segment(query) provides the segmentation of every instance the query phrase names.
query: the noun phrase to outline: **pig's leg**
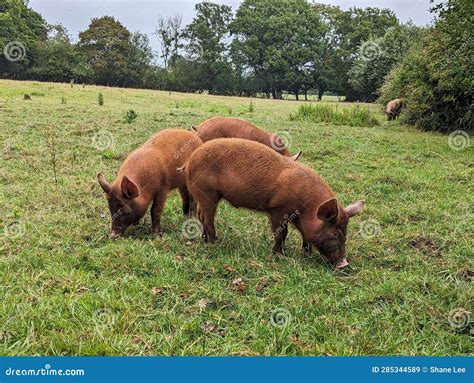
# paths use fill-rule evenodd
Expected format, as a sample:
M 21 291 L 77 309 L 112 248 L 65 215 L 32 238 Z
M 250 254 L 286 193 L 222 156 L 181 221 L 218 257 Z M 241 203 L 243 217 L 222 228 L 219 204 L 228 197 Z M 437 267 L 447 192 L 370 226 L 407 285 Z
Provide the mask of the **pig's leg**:
M 287 236 L 288 230 L 288 223 L 285 219 L 283 215 L 270 215 L 271 220 L 273 236 L 274 240 L 274 245 L 272 251 L 277 254 L 283 254 L 283 244 Z
M 218 193 L 214 192 L 210 192 L 205 194 L 201 191 L 200 191 L 194 195 L 198 203 L 199 209 L 199 218 L 203 226 L 203 238 L 205 242 L 213 242 L 217 239 L 216 236 L 214 224 L 214 220 L 217 206 L 220 199 Z
M 197 209 L 198 217 L 203 226 L 203 232 L 202 237 L 205 242 L 214 242 L 216 239 L 214 224 L 214 219 L 217 206 L 221 196 L 216 190 L 204 190 L 192 183 L 190 185 L 190 192 L 193 199 L 197 205 Z
M 182 204 L 183 214 L 186 216 L 191 216 L 192 214 L 192 199 L 185 185 L 179 188 L 179 190 L 182 200 Z
M 215 214 L 217 206 L 217 201 L 214 205 L 212 202 L 207 202 L 204 206 L 200 203 L 200 219 L 203 226 L 203 237 L 204 241 L 210 243 L 215 242 L 216 238 L 215 228 L 214 223 Z
M 164 205 L 166 199 L 167 193 L 163 193 L 156 196 L 155 197 L 151 208 L 152 230 L 153 235 L 157 235 L 161 236 L 163 233 L 161 229 L 161 227 L 160 220 Z
M 302 250 L 303 256 L 308 257 L 311 255 L 311 246 L 312 248 L 311 242 L 307 241 L 304 236 L 303 233 L 304 232 L 301 225 L 301 222 L 298 218 L 294 223 L 294 224 L 298 230 L 299 230 L 302 235 Z
M 311 255 L 311 242 L 306 242 L 303 237 L 303 243 L 302 248 L 303 256 L 308 257 Z

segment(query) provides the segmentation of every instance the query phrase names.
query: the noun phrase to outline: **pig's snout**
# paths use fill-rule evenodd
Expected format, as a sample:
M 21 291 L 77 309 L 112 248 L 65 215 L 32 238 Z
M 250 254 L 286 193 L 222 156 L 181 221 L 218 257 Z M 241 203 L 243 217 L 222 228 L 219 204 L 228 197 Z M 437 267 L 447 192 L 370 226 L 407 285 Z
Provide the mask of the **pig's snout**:
M 124 233 L 125 229 L 114 227 L 112 227 L 109 233 L 109 238 L 111 239 L 115 239 L 119 237 Z
M 336 268 L 340 269 L 344 268 L 349 265 L 349 262 L 348 262 L 346 257 L 343 258 L 343 259 L 339 261 L 336 265 Z
M 111 239 L 115 239 L 121 236 L 121 234 L 113 231 L 112 230 L 109 234 L 109 238 Z

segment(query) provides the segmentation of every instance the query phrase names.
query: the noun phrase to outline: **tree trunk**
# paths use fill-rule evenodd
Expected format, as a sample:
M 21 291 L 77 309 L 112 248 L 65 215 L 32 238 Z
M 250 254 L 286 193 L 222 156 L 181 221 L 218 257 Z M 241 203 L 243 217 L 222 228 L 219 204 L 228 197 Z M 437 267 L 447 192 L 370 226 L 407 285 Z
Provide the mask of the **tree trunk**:
M 318 101 L 322 101 L 322 98 L 324 93 L 324 89 L 318 89 Z
M 305 89 L 304 93 L 305 99 L 306 102 L 308 100 L 307 95 L 308 91 Z
M 299 101 L 299 90 L 297 90 L 299 89 L 295 90 L 295 93 L 296 101 Z

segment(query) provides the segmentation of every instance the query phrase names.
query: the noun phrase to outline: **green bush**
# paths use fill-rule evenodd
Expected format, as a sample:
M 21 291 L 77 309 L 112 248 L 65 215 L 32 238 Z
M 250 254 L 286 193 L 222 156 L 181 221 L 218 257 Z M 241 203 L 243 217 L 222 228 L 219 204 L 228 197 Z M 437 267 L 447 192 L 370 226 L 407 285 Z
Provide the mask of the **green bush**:
M 104 104 L 104 98 L 102 93 L 99 93 L 98 96 L 98 104 L 101 106 L 105 105 Z
M 251 113 L 253 113 L 255 108 L 254 109 L 254 104 L 252 99 L 249 104 L 248 112 Z
M 138 116 L 136 112 L 133 110 L 128 110 L 125 116 L 125 121 L 130 124 L 131 123 L 133 123 Z
M 421 129 L 448 132 L 459 129 L 464 130 L 473 130 L 474 109 L 472 99 L 474 92 L 474 40 L 472 36 L 472 25 L 474 10 L 474 2 L 463 0 L 450 0 L 435 8 L 439 13 L 439 19 L 419 43 L 408 54 L 396 68 L 391 71 L 381 89 L 381 96 L 379 101 L 384 104 L 393 98 L 404 98 L 404 113 L 403 117 L 406 122 L 412 124 Z
M 357 126 L 363 126 L 370 127 L 380 125 L 379 121 L 374 114 L 370 112 L 368 108 L 356 106 L 357 107 L 351 107 L 335 108 L 329 105 L 317 104 L 313 105 L 309 104 L 300 106 L 296 114 L 290 114 L 290 120 L 310 120 L 316 122 L 323 122 L 336 125 Z

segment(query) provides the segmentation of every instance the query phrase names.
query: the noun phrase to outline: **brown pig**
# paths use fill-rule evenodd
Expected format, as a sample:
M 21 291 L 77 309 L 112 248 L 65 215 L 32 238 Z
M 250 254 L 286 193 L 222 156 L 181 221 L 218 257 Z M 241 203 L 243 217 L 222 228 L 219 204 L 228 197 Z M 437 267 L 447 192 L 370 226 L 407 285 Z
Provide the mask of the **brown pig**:
M 241 139 L 216 139 L 203 144 L 191 154 L 189 160 L 182 168 L 186 174 L 188 189 L 198 205 L 199 218 L 203 228 L 203 240 L 210 242 L 216 241 L 214 219 L 217 205 L 221 199 L 225 199 L 233 205 L 267 213 L 271 222 L 274 239 L 273 251 L 281 254 L 290 222 L 300 231 L 303 239 L 303 251 L 309 255 L 313 244 L 326 259 L 338 267 L 343 267 L 348 264 L 345 251 L 346 234 L 349 219 L 361 211 L 364 205 L 361 200 L 343 208 L 333 192 L 320 175 L 304 165 L 279 155 L 263 144 Z
M 239 118 L 221 117 L 213 117 L 203 122 L 197 126 L 193 126 L 194 129 L 203 142 L 206 142 L 218 138 L 240 138 L 259 142 L 273 149 L 279 153 L 294 160 L 298 160 L 302 153 L 301 151 L 292 156 L 288 153 L 287 145 L 282 137 L 280 137 L 276 134 L 264 131 L 249 122 Z
M 402 107 L 402 99 L 395 99 L 387 103 L 385 111 L 385 115 L 386 113 L 388 121 L 396 119 L 399 115 L 401 111 Z
M 191 215 L 192 200 L 186 187 L 184 175 L 177 172 L 176 168 L 188 159 L 190 155 L 202 142 L 196 135 L 189 131 L 176 129 L 167 129 L 156 134 L 128 156 L 120 168 L 114 182 L 110 185 L 101 173 L 97 174 L 98 182 L 105 193 L 112 219 L 111 230 L 111 236 L 115 237 L 124 233 L 128 226 L 135 224 L 144 216 L 151 202 L 152 233 L 159 235 L 162 233 L 160 219 L 165 201 L 170 191 L 177 188 L 181 195 L 183 203 L 183 214 Z

